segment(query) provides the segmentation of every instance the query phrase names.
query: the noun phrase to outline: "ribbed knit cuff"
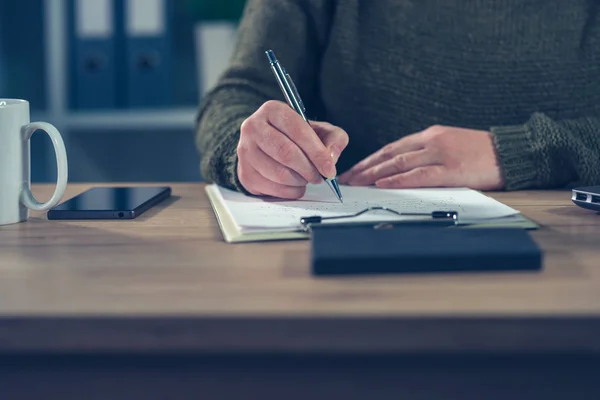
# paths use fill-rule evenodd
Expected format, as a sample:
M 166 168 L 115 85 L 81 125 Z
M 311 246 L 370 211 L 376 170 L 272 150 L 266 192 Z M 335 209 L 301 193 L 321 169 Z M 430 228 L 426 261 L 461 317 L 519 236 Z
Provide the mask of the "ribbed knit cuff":
M 237 149 L 234 147 L 232 152 L 230 148 L 230 154 L 225 156 L 226 174 L 230 183 L 234 188 L 236 190 L 246 195 L 253 195 L 247 191 L 243 186 L 239 179 L 237 172 L 238 160 L 237 153 Z
M 510 191 L 529 188 L 536 186 L 536 179 L 537 177 L 536 166 L 531 145 L 531 134 L 526 125 L 514 125 L 512 126 L 505 126 L 493 127 L 489 130 L 492 132 L 500 166 L 503 174 L 505 190 Z

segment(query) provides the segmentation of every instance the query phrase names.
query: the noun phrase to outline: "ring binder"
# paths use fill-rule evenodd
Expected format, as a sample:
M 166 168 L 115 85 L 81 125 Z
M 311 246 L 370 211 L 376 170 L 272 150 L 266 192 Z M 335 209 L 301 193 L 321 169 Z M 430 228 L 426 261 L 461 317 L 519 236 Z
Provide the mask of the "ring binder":
M 390 208 L 382 206 L 371 206 L 357 212 L 358 213 L 324 217 L 318 216 L 301 217 L 300 222 L 304 230 L 309 230 L 313 224 L 321 224 L 323 220 L 355 218 L 365 213 L 372 211 L 384 211 L 392 213 L 399 216 L 421 216 L 428 217 L 430 219 L 390 221 L 381 221 L 365 223 L 366 222 L 345 223 L 345 225 L 371 225 L 375 228 L 388 227 L 394 226 L 398 224 L 431 224 L 447 226 L 452 225 L 458 225 L 458 212 L 454 211 L 435 211 L 428 213 L 400 212 Z

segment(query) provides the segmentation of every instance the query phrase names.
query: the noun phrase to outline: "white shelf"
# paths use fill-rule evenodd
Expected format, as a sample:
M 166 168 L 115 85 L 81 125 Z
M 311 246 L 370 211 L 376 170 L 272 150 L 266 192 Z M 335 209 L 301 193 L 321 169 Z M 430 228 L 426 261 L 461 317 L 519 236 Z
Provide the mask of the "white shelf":
M 97 111 L 77 111 L 56 115 L 44 113 L 31 116 L 33 120 L 40 120 L 49 122 L 56 125 L 61 129 L 67 129 L 71 132 L 76 131 L 104 131 L 146 129 L 160 130 L 163 129 L 193 129 L 195 125 L 195 121 L 198 110 L 197 108 L 177 108 L 179 109 L 135 110 Z

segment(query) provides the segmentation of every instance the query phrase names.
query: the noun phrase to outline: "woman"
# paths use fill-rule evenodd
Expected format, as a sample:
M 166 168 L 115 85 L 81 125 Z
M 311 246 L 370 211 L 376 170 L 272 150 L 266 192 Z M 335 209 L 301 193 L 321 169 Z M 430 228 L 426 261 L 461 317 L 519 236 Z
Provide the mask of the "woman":
M 354 185 L 376 185 L 383 188 L 462 186 L 483 190 L 510 190 L 559 187 L 600 183 L 600 79 L 600 28 L 595 1 L 587 0 L 376 0 L 248 0 L 239 30 L 239 42 L 228 69 L 204 101 L 198 116 L 197 144 L 202 157 L 202 173 L 207 180 L 249 194 L 291 198 L 302 197 L 307 183 L 321 181 L 320 175 L 331 177 L 342 171 L 340 183 Z M 285 103 L 264 52 L 271 48 L 293 78 L 312 120 L 310 127 Z

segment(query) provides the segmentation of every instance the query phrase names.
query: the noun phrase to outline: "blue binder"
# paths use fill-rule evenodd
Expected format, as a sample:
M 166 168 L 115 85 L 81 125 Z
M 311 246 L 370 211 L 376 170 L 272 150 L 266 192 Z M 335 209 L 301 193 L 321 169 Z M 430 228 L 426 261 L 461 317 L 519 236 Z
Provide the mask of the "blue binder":
M 116 107 L 117 99 L 117 77 L 116 58 L 117 54 L 115 34 L 116 35 L 115 0 L 70 0 L 69 5 L 70 37 L 72 61 L 71 65 L 72 75 L 70 91 L 72 108 L 79 109 L 107 109 Z
M 2 47 L 2 43 L 0 40 L 0 97 L 8 97 L 5 92 L 6 91 L 5 80 L 6 82 L 5 73 L 5 66 L 4 64 L 7 57 L 4 54 L 4 52 Z M 0 24 L 0 32 L 2 32 L 2 27 Z
M 126 82 L 124 86 L 126 90 L 125 98 L 128 108 L 151 108 L 167 106 L 171 104 L 171 69 L 170 38 L 171 2 L 167 0 L 125 0 L 124 20 L 125 24 L 124 34 L 126 38 L 125 42 L 126 70 L 125 76 Z

